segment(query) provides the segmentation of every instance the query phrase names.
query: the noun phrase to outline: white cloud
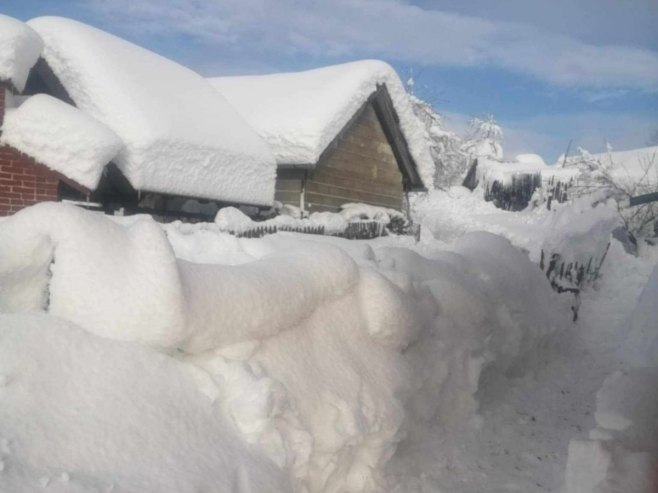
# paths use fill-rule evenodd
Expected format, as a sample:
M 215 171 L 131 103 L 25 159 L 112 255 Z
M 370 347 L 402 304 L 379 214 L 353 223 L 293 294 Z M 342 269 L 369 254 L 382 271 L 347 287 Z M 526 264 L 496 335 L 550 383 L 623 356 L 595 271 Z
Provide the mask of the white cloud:
M 376 57 L 416 64 L 471 67 L 490 66 L 525 74 L 559 86 L 602 88 L 628 87 L 649 90 L 658 86 L 658 53 L 645 48 L 617 45 L 592 45 L 563 34 L 551 33 L 526 24 L 497 21 L 435 10 L 428 10 L 397 0 L 175 0 L 87 0 L 86 4 L 101 20 L 137 33 L 183 35 L 215 49 L 218 60 L 226 50 L 264 59 L 274 56 L 293 57 L 299 55 L 334 58 Z

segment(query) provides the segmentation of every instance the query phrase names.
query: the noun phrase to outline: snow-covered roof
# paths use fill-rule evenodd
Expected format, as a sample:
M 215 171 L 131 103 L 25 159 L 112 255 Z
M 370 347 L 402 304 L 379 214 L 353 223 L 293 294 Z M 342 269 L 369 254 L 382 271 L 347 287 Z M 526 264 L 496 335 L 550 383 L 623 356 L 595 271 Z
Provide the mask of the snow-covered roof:
M 61 173 L 69 178 L 91 190 L 96 188 L 104 167 L 122 150 L 123 144 L 117 135 L 105 125 L 72 106 L 45 94 L 40 94 L 28 98 L 16 108 L 7 108 L 2 128 L 0 142 L 8 144 L 30 156 L 50 168 Z
M 123 140 L 124 148 L 114 161 L 136 189 L 172 194 L 262 205 L 272 203 L 276 170 L 275 161 L 268 146 L 244 120 L 233 107 L 198 74 L 150 51 L 90 26 L 68 19 L 42 16 L 27 23 L 45 40 L 44 58 L 78 108 L 111 128 Z
M 432 186 L 434 165 L 430 154 L 423 127 L 414 114 L 407 93 L 393 68 L 384 62 L 375 60 L 365 60 L 300 72 L 253 76 L 221 77 L 209 79 L 212 85 L 220 91 L 242 114 L 246 119 L 271 146 L 279 164 L 294 165 L 315 165 L 321 154 L 374 92 L 379 84 L 385 84 L 399 118 L 401 129 L 424 184 L 428 187 Z
M 543 173 L 549 167 L 543 163 L 535 162 L 503 162 L 484 157 L 478 157 L 476 171 L 477 183 L 492 183 L 496 180 L 502 184 L 510 184 L 514 177 L 518 177 L 523 175 Z
M 518 154 L 515 158 L 515 163 L 533 164 L 541 166 L 545 165 L 545 162 L 541 156 L 537 154 L 531 153 L 525 153 L 523 154 Z
M 42 40 L 34 30 L 19 20 L 0 14 L 0 81 L 9 81 L 19 91 L 23 90 L 30 70 L 40 56 L 43 46 Z

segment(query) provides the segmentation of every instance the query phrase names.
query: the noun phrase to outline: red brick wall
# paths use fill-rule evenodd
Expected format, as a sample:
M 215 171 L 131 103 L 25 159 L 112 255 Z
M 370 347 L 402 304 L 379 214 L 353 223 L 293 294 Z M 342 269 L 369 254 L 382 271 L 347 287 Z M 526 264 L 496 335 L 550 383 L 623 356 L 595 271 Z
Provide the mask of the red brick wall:
M 28 206 L 45 201 L 56 201 L 58 197 L 58 185 L 60 180 L 58 176 L 46 167 L 38 163 L 31 158 L 8 146 L 0 146 L 0 216 L 10 215 Z
M 61 178 L 55 173 L 26 155 L 7 145 L 0 145 L 0 216 L 10 215 L 26 207 L 40 202 L 58 200 L 58 184 Z M 5 88 L 0 81 L 0 126 L 3 120 L 5 111 Z

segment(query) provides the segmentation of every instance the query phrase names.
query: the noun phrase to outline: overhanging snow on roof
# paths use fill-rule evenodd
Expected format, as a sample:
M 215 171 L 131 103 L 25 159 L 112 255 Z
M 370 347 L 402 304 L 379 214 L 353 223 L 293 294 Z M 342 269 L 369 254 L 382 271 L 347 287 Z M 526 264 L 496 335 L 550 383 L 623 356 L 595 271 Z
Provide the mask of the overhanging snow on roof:
M 31 67 L 35 64 L 43 48 L 43 42 L 37 33 L 31 28 L 19 20 L 0 14 L 0 82 L 8 82 L 15 89 L 20 92 L 23 90 Z
M 274 158 L 267 144 L 248 125 L 234 108 L 198 74 L 172 61 L 117 37 L 73 20 L 54 17 L 41 17 L 27 23 L 45 40 L 44 58 L 77 107 L 114 131 L 125 145 L 114 161 L 135 189 L 141 190 L 259 205 L 272 204 L 276 171 Z
M 11 146 L 35 159 L 49 168 L 60 173 L 90 190 L 94 190 L 98 184 L 104 168 L 123 148 L 123 144 L 117 135 L 108 127 L 72 106 L 45 94 L 39 94 L 28 98 L 15 108 L 7 108 L 3 124 L 0 142 Z
M 378 86 L 385 86 L 398 120 L 398 124 L 411 156 L 426 187 L 432 187 L 434 165 L 430 155 L 423 127 L 414 114 L 407 94 L 394 69 L 384 62 L 373 60 L 365 60 L 300 72 L 255 76 L 221 77 L 209 79 L 212 85 L 227 98 L 256 130 L 271 145 L 278 164 L 282 165 L 313 166 L 318 163 L 322 154 L 360 108 L 377 92 Z

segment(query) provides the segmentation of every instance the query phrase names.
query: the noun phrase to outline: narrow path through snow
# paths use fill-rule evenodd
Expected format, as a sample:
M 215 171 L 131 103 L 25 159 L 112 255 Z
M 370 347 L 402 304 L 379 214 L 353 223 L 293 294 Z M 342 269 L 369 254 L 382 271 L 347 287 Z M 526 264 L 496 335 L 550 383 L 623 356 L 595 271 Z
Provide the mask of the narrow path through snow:
M 606 377 L 616 370 L 623 370 L 629 367 L 622 354 L 631 315 L 655 262 L 626 254 L 619 243 L 613 242 L 597 285 L 583 293 L 579 321 L 566 331 L 550 335 L 538 348 L 503 374 L 494 368 L 482 373 L 478 395 L 480 420 L 469 433 L 454 434 L 455 441 L 443 430 L 429 430 L 423 443 L 401 445 L 389 468 L 389 475 L 405 478 L 395 484 L 396 492 L 502 493 L 507 492 L 560 492 L 564 486 L 569 440 L 588 438 L 590 430 L 595 428 L 596 395 Z M 437 229 L 445 225 L 443 219 L 435 216 Z

